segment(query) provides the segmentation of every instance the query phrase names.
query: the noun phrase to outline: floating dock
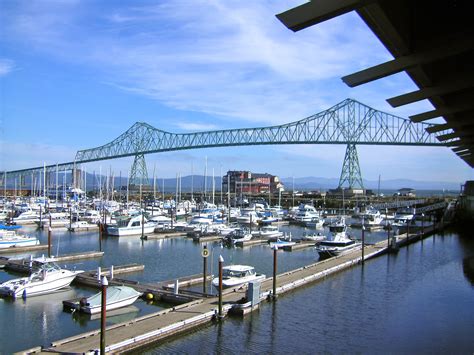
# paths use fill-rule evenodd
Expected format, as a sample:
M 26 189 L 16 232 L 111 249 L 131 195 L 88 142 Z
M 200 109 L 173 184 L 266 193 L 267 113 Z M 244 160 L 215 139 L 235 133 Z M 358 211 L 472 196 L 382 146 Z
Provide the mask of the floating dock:
M 256 246 L 254 245 L 268 244 L 268 240 L 266 239 L 262 239 L 256 238 L 246 241 L 237 241 L 235 244 L 236 246 L 241 247 Z
M 14 247 L 4 248 L 0 249 L 0 254 L 20 253 L 25 253 L 42 250 L 48 249 L 48 245 L 46 244 L 47 245 L 39 244 L 41 245 L 28 246 L 18 247 Z
M 156 233 L 144 235 L 142 239 L 145 240 L 162 239 L 166 239 L 173 238 L 182 237 L 186 236 L 186 233 L 182 232 L 168 232 L 158 233 L 154 232 Z
M 194 300 L 185 304 L 151 314 L 126 322 L 107 327 L 106 352 L 118 352 L 129 351 L 186 331 L 200 325 L 206 324 L 217 316 L 218 302 L 217 297 L 208 297 Z M 362 251 L 358 249 L 341 256 L 331 258 L 277 275 L 276 290 L 277 296 L 290 291 L 325 278 L 328 276 L 356 265 L 362 261 Z M 53 352 L 60 353 L 97 353 L 100 346 L 100 329 L 53 342 L 49 348 L 36 347 L 25 351 L 23 353 Z M 223 314 L 228 313 L 233 307 L 241 310 L 246 300 L 246 285 L 238 288 L 223 290 Z M 372 245 L 364 246 L 364 261 L 389 251 L 389 241 L 385 240 Z M 419 234 L 401 235 L 391 238 L 391 242 L 395 241 L 397 245 L 404 245 L 416 240 L 420 240 L 433 232 L 433 228 L 426 228 L 424 235 Z M 270 299 L 272 295 L 273 281 L 271 277 L 262 282 L 260 289 L 260 300 Z
M 316 243 L 317 242 L 311 241 L 303 241 L 299 242 L 295 243 L 297 244 L 291 245 L 283 246 L 283 250 L 288 251 L 295 251 L 308 248 L 311 247 L 315 247 Z
M 215 241 L 219 241 L 223 239 L 223 237 L 218 235 L 212 235 L 208 236 L 196 236 L 192 238 L 194 242 L 202 243 Z

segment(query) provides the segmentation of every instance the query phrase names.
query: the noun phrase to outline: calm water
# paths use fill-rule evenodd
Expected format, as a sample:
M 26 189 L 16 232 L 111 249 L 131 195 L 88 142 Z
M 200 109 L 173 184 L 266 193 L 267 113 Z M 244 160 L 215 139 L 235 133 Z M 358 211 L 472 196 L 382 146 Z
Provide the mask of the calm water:
M 324 281 L 284 295 L 274 304 L 264 303 L 259 311 L 244 319 L 228 319 L 221 325 L 211 325 L 184 336 L 146 349 L 147 353 L 270 353 L 361 352 L 368 353 L 395 352 L 473 353 L 474 347 L 474 238 L 453 233 L 445 233 L 402 249 L 397 255 L 383 256 L 366 263 L 366 267 L 356 267 L 328 278 Z M 84 318 L 76 318 L 62 310 L 62 300 L 92 294 L 95 290 L 75 287 L 68 291 L 16 301 L 0 299 L 0 319 L 5 321 L 0 329 L 0 352 L 5 354 L 39 345 L 47 345 L 52 341 L 100 327 L 99 320 Z M 127 275 L 128 278 L 145 281 L 158 281 L 202 272 L 201 246 L 184 238 L 142 241 L 134 237 L 107 238 L 103 244 L 105 257 L 73 264 L 77 268 L 85 270 L 135 262 L 145 264 L 145 272 Z M 218 254 L 222 254 L 226 263 L 244 263 L 254 265 L 258 271 L 271 275 L 272 269 L 272 252 L 268 246 L 227 249 L 214 242 L 210 259 L 215 274 Z M 64 253 L 98 250 L 97 233 L 54 232 L 54 252 Z M 318 257 L 313 248 L 291 253 L 279 252 L 279 273 L 314 262 Z M 166 305 L 147 304 L 141 300 L 136 302 L 132 313 L 108 318 L 109 324 L 160 310 Z M 375 241 L 385 237 L 385 232 L 367 234 L 367 240 Z M 284 227 L 296 237 L 303 232 L 299 227 Z M 0 282 L 17 276 L 4 272 L 0 272 Z M 32 230 L 45 242 L 47 236 Z M 5 320 L 11 320 L 6 328 Z

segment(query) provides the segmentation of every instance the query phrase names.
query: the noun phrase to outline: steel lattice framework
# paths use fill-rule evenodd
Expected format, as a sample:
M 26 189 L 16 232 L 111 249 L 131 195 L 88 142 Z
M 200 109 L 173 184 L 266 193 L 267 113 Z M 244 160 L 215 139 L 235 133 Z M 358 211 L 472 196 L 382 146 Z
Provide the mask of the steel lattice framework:
M 223 147 L 247 145 L 306 144 L 341 144 L 374 145 L 429 146 L 442 146 L 449 142 L 441 142 L 437 140 L 436 136 L 446 134 L 452 131 L 440 131 L 435 134 L 429 133 L 425 129 L 435 125 L 424 123 L 414 123 L 409 120 L 376 110 L 353 99 L 347 99 L 328 109 L 301 120 L 286 124 L 268 127 L 233 129 L 180 134 L 163 131 L 143 122 L 138 122 L 121 135 L 109 143 L 99 147 L 78 151 L 74 161 L 58 165 L 60 170 L 73 168 L 78 164 L 125 157 L 161 152 L 212 147 Z M 44 169 L 40 167 L 7 172 L 9 177 L 30 173 Z M 46 166 L 47 171 L 53 172 L 57 169 L 57 165 Z

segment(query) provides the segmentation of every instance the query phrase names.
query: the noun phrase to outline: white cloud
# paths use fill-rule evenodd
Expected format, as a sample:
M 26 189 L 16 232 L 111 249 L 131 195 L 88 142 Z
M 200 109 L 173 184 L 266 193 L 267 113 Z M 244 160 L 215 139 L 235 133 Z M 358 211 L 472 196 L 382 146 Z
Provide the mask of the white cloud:
M 0 77 L 8 74 L 14 70 L 15 66 L 14 62 L 12 60 L 6 59 L 1 59 L 0 57 Z
M 179 128 L 186 131 L 207 131 L 216 130 L 217 126 L 213 124 L 206 123 L 188 122 L 177 122 L 176 125 Z
M 197 1 L 191 6 L 185 0 L 149 6 L 136 4 L 131 7 L 122 7 L 116 3 L 110 7 L 110 14 L 99 17 L 90 9 L 75 3 L 49 3 L 26 7 L 9 21 L 9 30 L 38 50 L 69 62 L 89 65 L 99 69 L 102 76 L 114 85 L 157 100 L 173 108 L 207 113 L 225 118 L 238 118 L 252 123 L 267 124 L 284 123 L 302 118 L 327 108 L 346 97 L 350 90 L 340 82 L 339 77 L 369 64 L 369 59 L 375 63 L 388 58 L 388 54 L 355 13 L 346 15 L 294 34 L 276 19 L 275 14 L 297 5 L 299 1 L 281 2 Z

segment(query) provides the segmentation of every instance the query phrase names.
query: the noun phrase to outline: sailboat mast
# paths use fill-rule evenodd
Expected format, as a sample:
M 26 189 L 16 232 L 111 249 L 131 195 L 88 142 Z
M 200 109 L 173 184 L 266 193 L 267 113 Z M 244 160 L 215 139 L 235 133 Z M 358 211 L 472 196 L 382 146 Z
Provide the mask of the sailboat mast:
M 213 167 L 212 174 L 212 203 L 214 206 L 215 202 L 215 182 L 214 169 Z

